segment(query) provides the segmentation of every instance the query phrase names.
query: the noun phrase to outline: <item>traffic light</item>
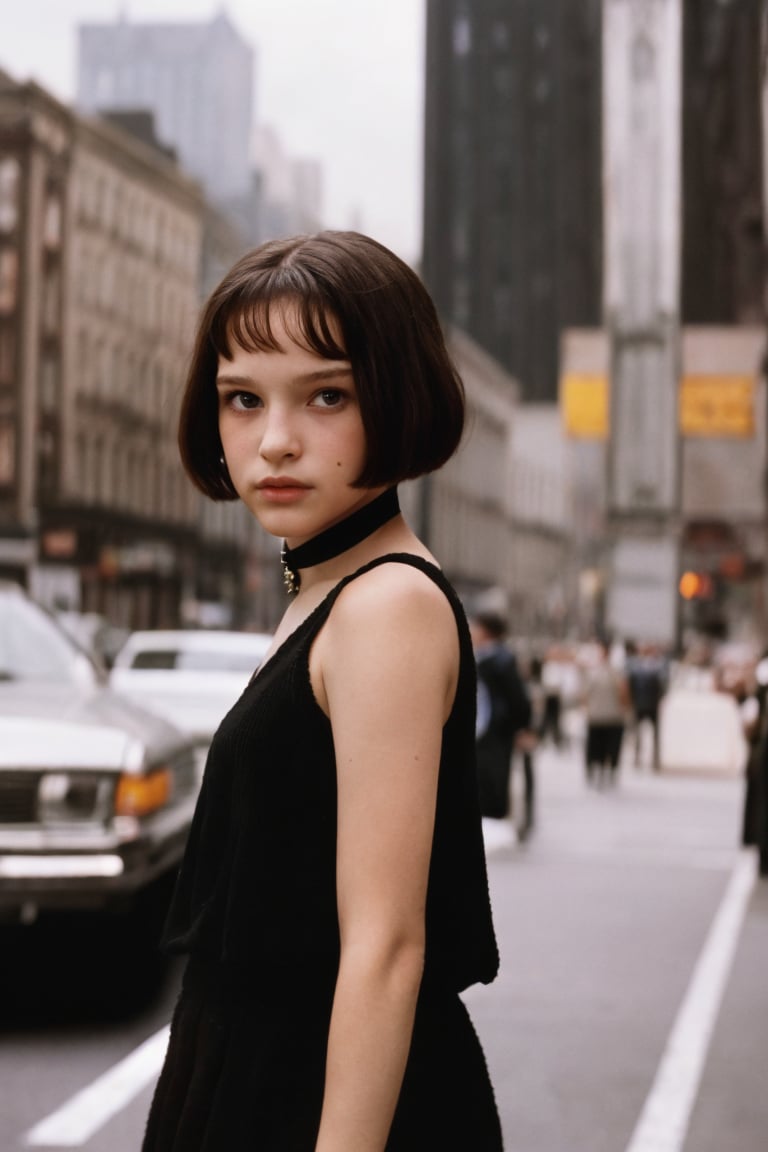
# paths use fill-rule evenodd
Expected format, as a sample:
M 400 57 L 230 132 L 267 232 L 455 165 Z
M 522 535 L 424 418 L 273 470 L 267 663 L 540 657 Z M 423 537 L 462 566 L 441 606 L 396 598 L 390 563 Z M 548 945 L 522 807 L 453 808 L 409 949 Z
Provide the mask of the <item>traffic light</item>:
M 708 573 L 689 570 L 684 572 L 680 577 L 679 586 L 680 595 L 686 600 L 700 600 L 711 599 L 714 594 L 714 582 Z

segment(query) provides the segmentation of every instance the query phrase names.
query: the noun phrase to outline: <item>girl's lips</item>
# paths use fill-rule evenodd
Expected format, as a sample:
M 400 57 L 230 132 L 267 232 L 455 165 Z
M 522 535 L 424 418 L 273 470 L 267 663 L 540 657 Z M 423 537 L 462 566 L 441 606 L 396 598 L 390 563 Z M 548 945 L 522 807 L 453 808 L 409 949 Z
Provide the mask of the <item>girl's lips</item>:
M 271 502 L 280 503 L 290 503 L 300 499 L 309 491 L 309 487 L 299 484 L 274 483 L 276 484 L 262 483 L 258 488 L 260 494 L 266 499 Z

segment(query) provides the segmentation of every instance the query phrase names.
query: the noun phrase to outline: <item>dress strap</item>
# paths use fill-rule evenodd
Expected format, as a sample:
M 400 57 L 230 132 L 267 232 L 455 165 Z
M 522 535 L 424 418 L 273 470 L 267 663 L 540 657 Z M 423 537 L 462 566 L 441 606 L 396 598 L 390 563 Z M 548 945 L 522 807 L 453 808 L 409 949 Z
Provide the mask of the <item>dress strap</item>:
M 435 564 L 418 555 L 411 553 L 388 553 L 374 559 L 345 577 L 332 589 L 326 600 L 329 610 L 342 590 L 351 582 L 375 568 L 388 563 L 401 563 L 418 569 L 439 586 L 452 603 L 458 599 L 454 590 L 440 568 Z

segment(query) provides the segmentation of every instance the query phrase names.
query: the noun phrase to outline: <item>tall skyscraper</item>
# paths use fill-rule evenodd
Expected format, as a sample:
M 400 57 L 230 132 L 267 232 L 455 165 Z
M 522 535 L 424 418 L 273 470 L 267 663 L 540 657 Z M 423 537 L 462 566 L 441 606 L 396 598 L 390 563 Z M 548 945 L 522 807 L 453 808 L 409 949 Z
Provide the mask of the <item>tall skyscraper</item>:
M 519 379 L 524 401 L 554 401 L 557 397 L 559 336 L 564 327 L 598 325 L 601 321 L 602 271 L 601 111 L 601 0 L 427 0 L 427 54 L 423 273 L 444 319 L 469 333 Z
M 764 252 L 762 219 L 761 34 L 763 0 L 686 0 L 683 10 L 684 89 L 683 94 L 683 194 L 682 309 L 684 319 L 690 324 L 723 324 L 760 322 L 763 316 Z
M 211 197 L 223 204 L 234 204 L 248 195 L 251 184 L 250 148 L 253 119 L 254 53 L 223 12 L 206 22 L 162 23 L 133 23 L 123 18 L 112 24 L 87 23 L 79 26 L 78 107 L 93 114 L 109 111 L 147 109 L 153 111 L 159 140 L 174 147 L 184 168 L 201 181 Z

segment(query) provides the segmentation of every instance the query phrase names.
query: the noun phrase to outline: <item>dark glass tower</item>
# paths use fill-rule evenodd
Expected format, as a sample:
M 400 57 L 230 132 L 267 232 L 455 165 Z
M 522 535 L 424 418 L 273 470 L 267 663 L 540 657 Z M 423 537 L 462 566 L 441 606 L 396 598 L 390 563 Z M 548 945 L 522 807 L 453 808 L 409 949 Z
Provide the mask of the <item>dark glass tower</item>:
M 559 336 L 563 327 L 601 324 L 602 270 L 601 103 L 601 0 L 427 0 L 427 55 L 423 274 L 445 321 L 463 328 L 520 380 L 524 401 L 552 401 L 557 397 Z
M 601 24 L 602 0 L 427 0 L 427 56 L 423 273 L 445 321 L 465 329 L 520 380 L 524 401 L 553 401 L 557 395 L 559 335 L 564 327 L 601 325 L 602 247 Z M 764 255 L 762 216 L 761 41 L 761 0 L 683 0 L 683 156 L 681 318 L 687 325 L 759 322 L 763 313 Z
M 761 322 L 763 314 L 762 296 L 765 277 L 762 221 L 761 34 L 761 0 L 687 0 L 684 5 L 683 188 L 682 315 L 690 324 L 721 324 Z

